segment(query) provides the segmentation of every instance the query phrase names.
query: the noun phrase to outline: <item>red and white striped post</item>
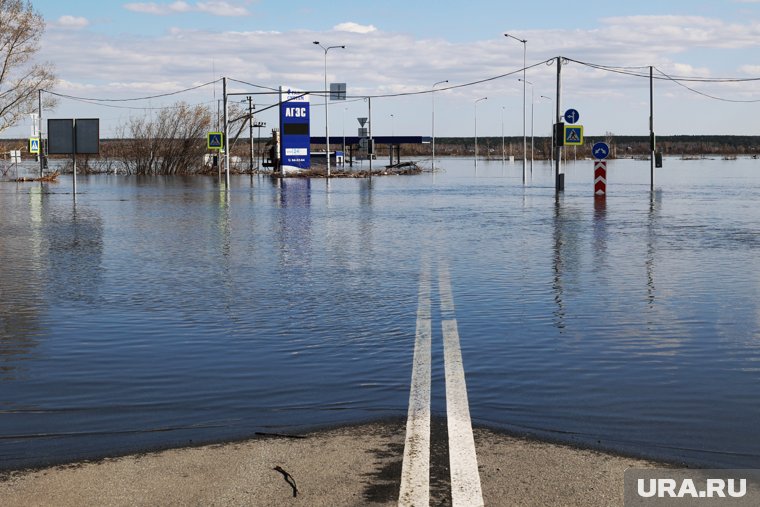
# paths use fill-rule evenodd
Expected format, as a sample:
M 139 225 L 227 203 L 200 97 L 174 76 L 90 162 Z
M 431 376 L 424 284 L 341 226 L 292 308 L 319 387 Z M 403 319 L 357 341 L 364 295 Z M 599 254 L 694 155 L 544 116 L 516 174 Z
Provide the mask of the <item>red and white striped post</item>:
M 606 195 L 607 171 L 606 160 L 596 160 L 594 163 L 594 191 L 595 197 L 605 197 Z

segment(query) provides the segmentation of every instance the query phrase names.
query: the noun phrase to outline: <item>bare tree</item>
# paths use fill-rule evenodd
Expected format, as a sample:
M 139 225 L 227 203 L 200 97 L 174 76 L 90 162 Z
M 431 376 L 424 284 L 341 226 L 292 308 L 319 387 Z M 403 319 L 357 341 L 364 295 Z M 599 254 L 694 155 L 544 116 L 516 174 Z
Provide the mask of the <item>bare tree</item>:
M 33 9 L 31 3 L 18 0 L 0 0 L 0 132 L 14 125 L 23 116 L 37 110 L 38 89 L 52 88 L 56 80 L 52 65 L 48 63 L 35 63 L 34 58 L 40 50 L 40 42 L 45 26 L 43 17 Z M 49 95 L 45 95 L 43 107 L 49 108 L 54 106 L 55 100 Z
M 127 125 L 120 126 L 117 131 L 117 137 L 121 138 L 118 142 L 118 156 L 121 160 L 127 173 L 134 174 L 187 174 L 195 172 L 203 166 L 203 155 L 207 152 L 205 135 L 211 124 L 211 113 L 206 106 L 192 106 L 181 102 L 162 110 L 154 116 L 148 115 L 131 119 Z

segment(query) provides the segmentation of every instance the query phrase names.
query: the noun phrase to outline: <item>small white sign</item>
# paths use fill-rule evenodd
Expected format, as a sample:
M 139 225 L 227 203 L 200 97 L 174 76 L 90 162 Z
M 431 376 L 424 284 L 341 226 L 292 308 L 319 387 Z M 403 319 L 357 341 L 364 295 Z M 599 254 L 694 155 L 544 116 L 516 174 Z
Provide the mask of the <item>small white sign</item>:
M 281 87 L 280 92 L 281 102 L 310 102 L 309 96 L 307 93 L 287 87 Z
M 286 156 L 304 156 L 308 155 L 308 150 L 305 148 L 286 148 L 285 151 Z

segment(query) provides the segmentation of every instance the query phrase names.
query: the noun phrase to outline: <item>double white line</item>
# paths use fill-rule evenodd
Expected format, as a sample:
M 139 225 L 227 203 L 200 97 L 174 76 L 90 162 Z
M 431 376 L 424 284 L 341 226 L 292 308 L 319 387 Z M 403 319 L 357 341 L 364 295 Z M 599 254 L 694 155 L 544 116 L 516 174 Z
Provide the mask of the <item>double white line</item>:
M 448 266 L 441 260 L 438 271 L 438 280 L 444 349 L 444 357 L 452 503 L 454 507 L 463 506 L 471 507 L 484 505 L 483 501 L 470 416 L 459 337 Z M 399 506 L 428 506 L 430 499 L 429 475 L 430 461 L 430 439 L 431 345 L 432 329 L 430 264 L 423 258 L 419 287 L 415 345 L 406 434 L 399 499 Z

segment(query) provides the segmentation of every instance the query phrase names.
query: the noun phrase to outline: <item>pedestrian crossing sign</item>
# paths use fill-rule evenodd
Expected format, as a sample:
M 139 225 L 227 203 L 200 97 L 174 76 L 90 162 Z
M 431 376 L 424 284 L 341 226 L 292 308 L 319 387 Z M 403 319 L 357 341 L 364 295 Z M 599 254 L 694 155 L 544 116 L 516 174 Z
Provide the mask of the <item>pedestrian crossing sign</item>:
M 37 137 L 31 137 L 33 138 L 29 138 L 29 153 L 32 154 L 39 154 L 40 152 L 40 139 Z
M 223 132 L 209 132 L 207 139 L 207 145 L 208 149 L 212 149 L 221 150 L 223 149 Z
M 583 145 L 584 142 L 583 137 L 583 125 L 565 125 L 564 130 L 564 144 L 567 145 L 574 146 Z

